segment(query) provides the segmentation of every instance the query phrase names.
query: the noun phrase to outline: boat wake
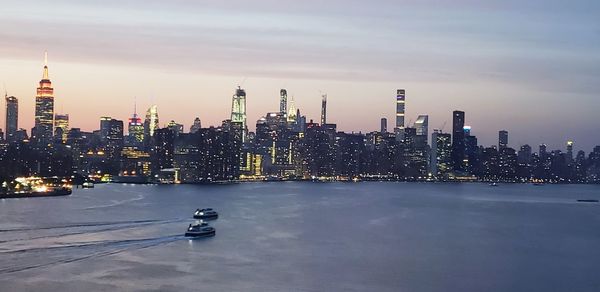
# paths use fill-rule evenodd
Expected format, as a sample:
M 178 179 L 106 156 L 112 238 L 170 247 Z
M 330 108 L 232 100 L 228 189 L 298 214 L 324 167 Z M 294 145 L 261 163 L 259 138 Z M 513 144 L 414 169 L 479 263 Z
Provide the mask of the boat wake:
M 0 253 L 8 255 L 13 258 L 2 260 L 0 266 L 0 275 L 10 274 L 20 272 L 62 264 L 66 264 L 90 259 L 94 259 L 114 255 L 128 251 L 139 250 L 166 244 L 180 240 L 185 239 L 184 235 L 172 235 L 168 236 L 156 237 L 137 239 L 113 240 L 107 240 L 79 243 L 58 245 L 45 247 L 16 250 Z M 28 257 L 24 259 L 20 257 L 24 255 Z

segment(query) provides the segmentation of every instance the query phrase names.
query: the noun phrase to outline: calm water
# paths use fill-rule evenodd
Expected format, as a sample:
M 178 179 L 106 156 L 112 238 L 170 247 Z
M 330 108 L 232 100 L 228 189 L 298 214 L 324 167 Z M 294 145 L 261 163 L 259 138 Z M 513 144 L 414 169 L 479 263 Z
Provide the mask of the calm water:
M 600 204 L 575 202 L 579 198 L 600 199 L 600 186 L 567 185 L 561 186 L 503 185 L 493 188 L 483 184 L 355 183 L 253 183 L 213 186 L 98 185 L 95 189 L 77 190 L 69 197 L 0 200 L 0 291 L 131 291 L 491 291 L 600 291 Z M 188 240 L 182 236 L 196 207 L 214 207 L 220 212 L 220 218 L 212 223 L 218 230 L 215 238 Z

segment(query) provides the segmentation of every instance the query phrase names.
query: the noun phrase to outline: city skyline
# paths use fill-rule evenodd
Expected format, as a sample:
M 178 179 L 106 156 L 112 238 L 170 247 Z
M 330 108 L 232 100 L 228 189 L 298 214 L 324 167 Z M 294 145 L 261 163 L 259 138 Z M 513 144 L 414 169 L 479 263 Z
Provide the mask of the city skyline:
M 318 7 L 311 2 L 296 5 L 298 23 L 286 21 L 283 26 L 295 33 L 304 32 L 308 37 L 300 38 L 292 33 L 272 36 L 275 24 L 259 22 L 255 17 L 265 14 L 272 16 L 282 11 L 290 12 L 280 4 L 267 1 L 273 8 L 265 10 L 265 2 L 256 3 L 259 8 L 228 12 L 221 4 L 209 3 L 206 12 L 200 4 L 189 4 L 191 11 L 204 15 L 210 11 L 216 13 L 210 20 L 194 20 L 180 6 L 151 2 L 150 6 L 166 8 L 165 15 L 183 15 L 182 19 L 168 26 L 162 18 L 147 14 L 145 9 L 127 25 L 119 13 L 104 26 L 96 25 L 101 11 L 91 11 L 96 5 L 88 3 L 78 4 L 61 1 L 50 7 L 43 7 L 50 17 L 37 24 L 22 12 L 29 9 L 34 17 L 43 11 L 33 1 L 7 5 L 2 15 L 0 34 L 13 45 L 0 48 L 0 82 L 5 84 L 8 95 L 19 98 L 19 126 L 29 131 L 33 125 L 35 83 L 39 81 L 43 50 L 49 50 L 50 78 L 55 89 L 55 112 L 69 114 L 71 126 L 89 130 L 97 129 L 102 115 L 124 120 L 131 116 L 135 96 L 141 112 L 154 104 L 158 105 L 162 126 L 172 119 L 188 128 L 198 115 L 205 125 L 217 125 L 228 116 L 232 94 L 238 84 L 247 91 L 248 127 L 253 130 L 255 122 L 267 112 L 278 112 L 280 88 L 286 88 L 295 105 L 310 120 L 319 121 L 321 91 L 328 94 L 328 122 L 336 123 L 339 130 L 368 132 L 379 129 L 381 117 L 394 121 L 396 88 L 406 88 L 406 126 L 411 126 L 420 114 L 429 115 L 430 129 L 440 128 L 446 122 L 445 132 L 450 132 L 451 112 L 457 110 L 466 111 L 465 125 L 470 125 L 482 145 L 497 145 L 497 132 L 505 129 L 510 132 L 510 146 L 547 144 L 550 149 L 564 149 L 567 141 L 575 140 L 575 149 L 589 150 L 599 142 L 593 134 L 599 132 L 594 109 L 600 105 L 592 98 L 599 89 L 595 83 L 598 58 L 593 54 L 598 45 L 597 24 L 592 21 L 595 9 L 583 9 L 597 4 L 585 1 L 571 6 L 552 1 L 542 8 L 532 4 L 517 8 L 513 3 L 489 5 L 457 3 L 465 15 L 464 24 L 454 18 L 458 12 L 440 4 L 427 11 L 410 2 L 405 3 L 410 10 L 421 13 L 441 13 L 442 19 L 453 20 L 454 40 L 439 38 L 439 45 L 419 53 L 398 47 L 400 57 L 393 57 L 390 50 L 373 45 L 366 52 L 362 46 L 342 41 L 354 37 L 358 40 L 373 40 L 365 34 L 387 22 L 395 28 L 404 22 L 387 15 L 372 15 L 372 8 L 364 12 L 369 20 L 376 19 L 375 24 L 353 33 L 354 26 L 334 14 L 329 28 L 299 25 L 315 19 L 322 23 L 321 14 L 310 16 Z M 348 49 L 342 49 L 325 42 L 317 44 L 315 51 L 302 51 L 293 45 L 267 59 L 264 45 L 244 42 L 234 46 L 227 53 L 243 66 L 231 66 L 222 54 L 204 50 L 198 43 L 208 34 L 222 37 L 221 41 L 229 41 L 231 37 L 218 35 L 219 28 L 230 26 L 228 32 L 243 26 L 237 22 L 226 24 L 216 16 L 229 13 L 250 14 L 248 29 L 271 41 L 281 38 L 289 41 L 290 45 L 315 41 L 318 30 Z M 525 20 L 525 31 L 520 32 L 498 15 L 514 15 L 516 11 L 532 12 L 536 21 L 547 21 L 560 14 L 559 18 L 578 17 L 578 21 L 562 28 L 562 32 L 578 31 L 576 35 L 562 35 L 565 43 L 549 43 L 549 32 Z M 183 44 L 180 37 L 174 36 L 173 50 L 169 51 L 168 37 L 159 34 L 157 47 L 142 46 L 150 41 L 141 33 L 153 25 L 168 33 L 183 27 L 186 35 L 191 28 L 207 28 L 189 43 L 199 50 L 178 50 Z M 70 48 L 70 24 L 88 24 L 93 31 L 106 34 L 107 46 L 98 47 L 93 40 L 77 48 Z M 425 44 L 414 34 L 435 37 L 421 19 L 414 23 L 413 32 L 402 30 L 400 35 L 382 42 L 391 46 L 404 37 L 415 51 Z M 473 61 L 452 55 L 467 44 L 454 48 L 444 45 L 462 42 L 479 44 L 472 47 Z M 490 23 L 474 31 L 467 29 L 474 20 L 474 12 L 491 13 Z M 495 32 L 496 41 L 511 41 L 492 50 L 485 46 L 485 32 Z M 32 35 L 32 30 L 41 25 L 49 29 L 53 37 Z M 331 55 L 340 52 L 359 58 L 352 62 Z M 129 28 L 120 34 L 109 35 L 118 23 Z M 397 8 L 397 4 L 380 1 L 372 5 L 379 7 Z M 343 5 L 342 10 L 355 17 L 362 14 Z M 338 2 L 332 1 L 321 12 L 331 12 Z M 138 43 L 139 56 L 125 50 Z M 117 11 L 116 5 L 107 5 L 102 11 Z M 136 36 L 131 42 L 114 38 Z M 438 64 L 423 62 L 428 59 L 443 61 Z M 406 63 L 406 58 L 416 58 L 416 63 Z M 488 59 L 481 67 L 472 63 Z M 515 33 L 515 37 L 501 37 L 506 33 Z M 121 8 L 127 11 L 134 8 L 124 4 Z M 486 67 L 493 60 L 499 67 Z M 390 66 L 381 63 L 388 57 Z M 377 39 L 388 37 L 384 31 Z M 261 66 L 267 68 L 262 72 L 255 70 Z M 323 56 L 309 61 L 314 54 Z M 264 72 L 277 67 L 281 71 Z M 549 45 L 540 51 L 539 44 Z M 294 68 L 294 62 L 305 68 Z M 215 42 L 224 47 L 228 42 Z M 441 24 L 433 21 L 434 29 Z M 370 53 L 382 53 L 375 58 Z M 446 53 L 452 56 L 438 59 Z M 455 67 L 456 72 L 444 70 Z M 12 29 L 19 24 L 23 29 Z M 335 68 L 328 72 L 324 67 Z M 423 74 L 429 70 L 437 73 Z M 521 61 L 522 65 L 510 62 Z

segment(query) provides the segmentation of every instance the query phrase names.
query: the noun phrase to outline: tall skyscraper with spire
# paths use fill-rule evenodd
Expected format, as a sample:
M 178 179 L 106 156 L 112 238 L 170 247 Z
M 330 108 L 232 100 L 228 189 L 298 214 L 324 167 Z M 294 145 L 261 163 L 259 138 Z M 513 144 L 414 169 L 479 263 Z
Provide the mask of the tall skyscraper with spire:
M 245 90 L 238 86 L 236 93 L 232 97 L 231 121 L 237 123 L 241 123 L 243 132 L 242 137 L 242 141 L 245 142 L 247 134 L 247 128 L 246 105 L 246 94 Z
M 137 114 L 137 105 L 138 104 L 134 103 L 134 112 L 131 118 L 129 118 L 128 125 L 128 144 L 135 146 L 139 146 L 143 145 L 144 137 L 144 126 L 141 119 Z
M 281 89 L 280 92 L 280 113 L 285 116 L 287 115 L 287 90 L 285 89 Z
M 15 141 L 16 133 L 18 129 L 18 99 L 13 96 L 9 96 L 5 92 L 6 110 L 6 139 L 9 143 Z
M 327 94 L 323 94 L 322 96 L 321 113 L 321 125 L 322 125 L 326 124 L 327 120 Z
M 35 112 L 35 131 L 33 134 L 35 140 L 41 143 L 47 143 L 51 142 L 53 136 L 54 116 L 54 102 L 53 89 L 50 79 L 49 81 L 47 58 L 47 53 L 46 51 L 44 62 L 43 75 L 42 79 L 39 83 L 39 87 L 37 88 Z
M 295 123 L 297 119 L 297 114 L 295 106 L 294 96 L 292 96 L 290 100 L 290 105 L 288 109 L 287 118 L 288 123 Z

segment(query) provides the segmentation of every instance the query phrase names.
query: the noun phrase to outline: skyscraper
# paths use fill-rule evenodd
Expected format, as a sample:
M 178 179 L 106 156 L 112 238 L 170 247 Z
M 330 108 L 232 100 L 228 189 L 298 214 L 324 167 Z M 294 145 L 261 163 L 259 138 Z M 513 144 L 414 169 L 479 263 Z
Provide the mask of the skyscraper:
M 46 143 L 50 142 L 53 136 L 54 116 L 54 98 L 52 85 L 48 75 L 47 56 L 46 52 L 42 79 L 39 83 L 39 87 L 37 88 L 35 114 L 35 133 L 32 133 L 36 140 L 42 143 Z
M 396 102 L 396 125 L 394 131 L 396 135 L 397 140 L 402 140 L 404 139 L 405 117 L 405 90 L 403 89 L 398 89 L 397 91 Z
M 566 156 L 567 154 L 567 163 L 572 163 L 573 161 L 573 150 L 574 142 L 572 141 L 567 141 L 567 145 L 566 147 L 567 151 Z
M 6 139 L 9 143 L 15 141 L 15 135 L 18 129 L 18 99 L 13 96 L 8 97 L 5 93 L 6 109 Z
M 425 143 L 427 143 L 428 131 L 428 115 L 419 115 L 417 119 L 414 124 L 414 126 L 416 129 L 416 135 L 419 136 L 424 136 L 425 138 Z
M 464 130 L 465 118 L 465 112 L 457 110 L 453 112 L 453 122 L 452 145 L 452 165 L 454 169 L 455 174 L 463 174 L 465 170 L 465 134 Z
M 387 131 L 387 119 L 385 118 L 381 118 L 381 123 L 380 132 L 382 133 L 386 133 Z
M 288 110 L 287 119 L 288 123 L 295 123 L 298 117 L 297 118 L 297 113 L 296 111 L 294 97 L 292 96 L 290 100 L 290 105 Z
M 431 173 L 439 178 L 442 178 L 450 172 L 452 168 L 451 151 L 452 153 L 451 135 L 443 133 L 438 130 L 434 130 L 432 137 L 430 169 Z
M 280 113 L 284 115 L 284 116 L 287 115 L 287 90 L 285 89 L 281 89 L 280 92 Z
M 321 125 L 323 125 L 327 123 L 327 94 L 323 94 L 325 95 L 322 95 L 321 114 Z
M 499 131 L 498 145 L 499 150 L 504 148 L 508 147 L 508 131 L 504 130 L 500 130 L 502 131 Z
M 196 117 L 193 122 L 192 126 L 190 126 L 190 133 L 194 133 L 198 132 L 201 128 L 201 121 L 199 117 Z
M 144 126 L 141 119 L 137 114 L 137 106 L 134 106 L 134 112 L 131 118 L 129 118 L 128 125 L 128 143 L 134 146 L 142 146 L 144 139 Z
M 147 143 L 154 134 L 157 128 L 158 130 L 159 126 L 159 120 L 157 106 L 153 105 L 147 110 L 144 123 L 144 139 Z
M 238 88 L 232 98 L 231 121 L 237 123 L 241 123 L 243 132 L 242 137 L 242 141 L 245 142 L 247 134 L 247 128 L 246 105 L 246 92 L 242 88 L 238 86 Z
M 69 115 L 67 114 L 55 114 L 54 124 L 55 130 L 55 136 L 56 140 L 61 140 L 59 141 L 66 144 L 69 128 Z

